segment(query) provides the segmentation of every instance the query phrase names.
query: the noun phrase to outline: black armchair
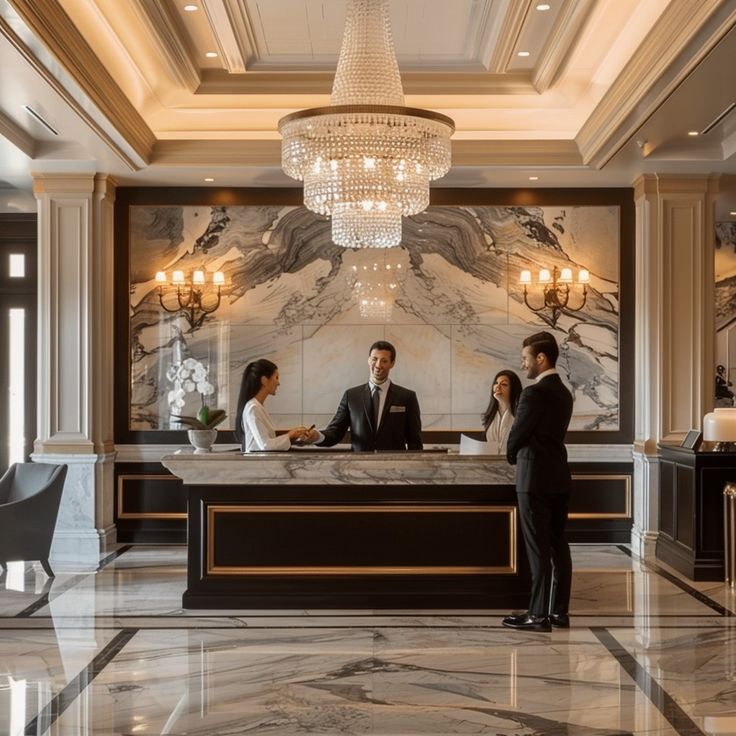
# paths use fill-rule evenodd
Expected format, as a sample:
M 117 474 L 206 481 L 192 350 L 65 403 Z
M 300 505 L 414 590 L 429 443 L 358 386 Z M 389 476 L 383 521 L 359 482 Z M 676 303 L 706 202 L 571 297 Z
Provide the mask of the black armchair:
M 0 479 L 0 564 L 5 571 L 7 561 L 30 560 L 39 560 L 48 576 L 55 577 L 48 560 L 68 466 L 39 463 L 15 463 Z

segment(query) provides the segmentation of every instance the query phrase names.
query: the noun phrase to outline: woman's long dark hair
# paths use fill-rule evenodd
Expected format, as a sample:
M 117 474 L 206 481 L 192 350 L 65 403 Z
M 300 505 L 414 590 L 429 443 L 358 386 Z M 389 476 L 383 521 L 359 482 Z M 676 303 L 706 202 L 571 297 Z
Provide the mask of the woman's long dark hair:
M 515 415 L 518 404 L 523 387 L 520 379 L 516 373 L 510 370 L 502 370 L 497 373 L 492 382 L 492 387 L 501 376 L 509 377 L 510 389 L 509 401 L 511 414 Z M 490 425 L 499 411 L 499 403 L 491 391 L 491 397 L 487 408 L 482 417 L 483 429 L 487 430 Z
M 244 408 L 247 402 L 255 396 L 261 388 L 261 377 L 271 378 L 277 369 L 277 366 L 272 362 L 266 359 L 259 359 L 248 364 L 243 372 L 239 394 L 238 401 L 234 432 L 237 439 L 243 444 L 244 438 L 244 430 L 242 417 Z

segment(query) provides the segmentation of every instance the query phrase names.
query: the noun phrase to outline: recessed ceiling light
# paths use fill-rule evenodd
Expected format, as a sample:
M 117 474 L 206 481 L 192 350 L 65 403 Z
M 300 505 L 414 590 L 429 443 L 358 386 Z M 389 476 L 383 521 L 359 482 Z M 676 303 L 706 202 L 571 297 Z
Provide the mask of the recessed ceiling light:
M 540 11 L 544 11 L 549 10 L 551 6 L 549 4 L 545 3 L 541 3 L 537 5 L 536 6 L 536 10 Z
M 736 216 L 736 211 L 731 211 L 729 214 L 732 216 Z
M 208 58 L 216 58 L 218 57 L 218 53 L 213 51 L 208 51 L 210 52 L 206 52 L 205 56 Z
M 540 178 L 537 176 L 529 176 L 529 180 L 532 181 L 536 181 Z
M 184 5 L 183 9 L 188 12 L 193 12 L 198 10 L 199 9 L 198 5 L 194 4 L 187 4 L 185 5 Z
M 530 56 L 530 52 L 528 51 L 520 51 L 516 54 L 520 57 L 528 57 Z
M 214 182 L 214 178 L 210 177 L 207 177 L 203 179 L 205 180 L 203 181 L 208 182 Z
M 688 136 L 690 136 L 694 137 L 699 135 L 699 132 L 697 131 L 688 131 Z

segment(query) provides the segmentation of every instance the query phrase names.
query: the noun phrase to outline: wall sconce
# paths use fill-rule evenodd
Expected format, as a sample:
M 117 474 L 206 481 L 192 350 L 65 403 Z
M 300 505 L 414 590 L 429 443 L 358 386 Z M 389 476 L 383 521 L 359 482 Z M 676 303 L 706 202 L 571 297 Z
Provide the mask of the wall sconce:
M 215 271 L 212 276 L 212 286 L 216 288 L 216 301 L 208 307 L 203 304 L 206 284 L 204 270 L 196 270 L 192 271 L 191 279 L 186 279 L 182 270 L 174 270 L 171 277 L 171 284 L 176 287 L 177 306 L 170 308 L 164 304 L 165 287 L 169 284 L 166 272 L 162 271 L 157 272 L 155 278 L 158 288 L 158 294 L 161 307 L 167 312 L 172 313 L 182 312 L 190 326 L 191 331 L 201 326 L 206 316 L 216 311 L 221 304 L 221 289 L 225 282 L 225 274 L 220 271 Z
M 541 269 L 537 281 L 543 288 L 543 305 L 534 308 L 528 301 L 528 287 L 532 282 L 531 270 L 521 270 L 519 282 L 524 288 L 523 293 L 525 305 L 536 314 L 544 309 L 551 309 L 551 324 L 554 328 L 561 311 L 566 310 L 570 312 L 580 311 L 585 305 L 587 298 L 587 285 L 590 280 L 589 271 L 584 269 L 579 270 L 577 283 L 583 286 L 582 301 L 578 307 L 569 307 L 570 287 L 573 282 L 573 274 L 572 269 L 567 267 L 559 269 L 555 265 L 550 273 L 549 269 Z

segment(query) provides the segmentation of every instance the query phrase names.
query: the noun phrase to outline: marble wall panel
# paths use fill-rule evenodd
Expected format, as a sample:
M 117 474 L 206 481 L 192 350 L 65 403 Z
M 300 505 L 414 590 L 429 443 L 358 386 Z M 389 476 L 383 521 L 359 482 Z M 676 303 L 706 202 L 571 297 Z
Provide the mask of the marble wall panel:
M 398 356 L 392 379 L 417 391 L 426 429 L 478 429 L 494 373 L 501 368 L 518 369 L 521 339 L 539 329 L 552 329 L 561 345 L 560 371 L 576 397 L 572 429 L 616 430 L 619 422 L 618 342 L 619 216 L 618 207 L 542 207 L 438 206 L 405 220 L 402 247 L 388 250 L 345 250 L 331 243 L 329 222 L 299 207 L 257 206 L 135 206 L 130 209 L 131 430 L 170 428 L 166 372 L 172 363 L 191 356 L 207 365 L 217 393 L 208 402 L 227 409 L 231 427 L 243 368 L 250 360 L 265 356 L 279 365 L 282 385 L 267 407 L 280 428 L 303 422 L 321 424 L 332 415 L 345 388 L 367 380 L 367 349 L 375 339 L 388 339 L 396 344 Z M 156 270 L 224 270 L 227 282 L 220 308 L 193 329 L 182 316 L 162 311 L 155 282 Z M 564 312 L 553 329 L 547 312 L 535 314 L 524 303 L 518 280 L 520 271 L 556 267 L 586 268 L 592 273 L 588 301 L 581 310 Z M 197 412 L 198 396 L 187 396 L 185 413 Z M 575 285 L 570 303 L 573 308 L 581 304 L 581 288 Z M 542 299 L 536 284 L 528 297 L 535 307 Z M 163 302 L 170 306 L 175 295 L 168 288 Z

